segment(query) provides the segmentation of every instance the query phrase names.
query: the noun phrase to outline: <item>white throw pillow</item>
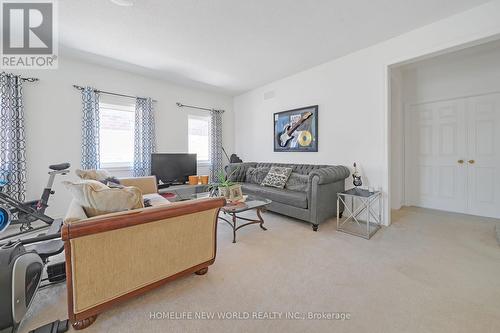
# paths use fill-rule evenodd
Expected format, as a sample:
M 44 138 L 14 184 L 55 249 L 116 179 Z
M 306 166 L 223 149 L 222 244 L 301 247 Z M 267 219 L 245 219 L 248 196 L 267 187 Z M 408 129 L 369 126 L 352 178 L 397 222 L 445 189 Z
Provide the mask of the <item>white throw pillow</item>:
M 282 167 L 273 166 L 268 173 L 264 179 L 261 184 L 261 186 L 265 186 L 278 188 L 282 189 L 284 188 L 286 183 L 292 172 L 292 168 Z
M 143 197 L 145 200 L 149 200 L 149 203 L 151 207 L 155 207 L 163 205 L 167 205 L 171 204 L 170 201 L 165 198 L 161 195 L 157 193 L 151 193 L 149 194 L 144 194 Z
M 137 187 L 110 188 L 98 181 L 92 180 L 85 180 L 78 183 L 74 183 L 67 181 L 62 182 L 69 191 L 70 191 L 74 198 L 82 207 L 88 217 L 92 217 L 109 213 L 130 210 L 144 207 L 142 195 L 141 191 Z

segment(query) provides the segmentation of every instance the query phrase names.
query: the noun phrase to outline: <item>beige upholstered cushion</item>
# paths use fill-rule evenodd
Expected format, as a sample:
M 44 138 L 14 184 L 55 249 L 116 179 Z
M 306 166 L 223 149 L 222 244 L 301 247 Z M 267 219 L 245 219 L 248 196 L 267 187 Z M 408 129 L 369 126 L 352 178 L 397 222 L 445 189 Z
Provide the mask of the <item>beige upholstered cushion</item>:
M 78 183 L 74 183 L 66 181 L 63 183 L 72 194 L 76 202 L 81 205 L 87 216 L 91 217 L 105 214 L 133 209 L 142 208 L 143 204 L 142 193 L 137 187 L 114 188 L 110 188 L 98 181 L 92 180 L 85 180 Z
M 120 184 L 126 186 L 134 186 L 138 188 L 142 191 L 143 194 L 158 193 L 156 177 L 154 176 L 144 176 L 142 177 L 119 178 Z
M 96 170 L 83 170 L 77 169 L 76 171 L 75 169 L 75 174 L 80 178 L 86 180 L 96 180 L 98 181 L 106 179 L 112 176 L 108 173 L 108 171 L 102 169 Z
M 157 193 L 151 193 L 149 194 L 144 194 L 143 197 L 144 199 L 148 199 L 149 200 L 152 207 L 156 207 L 162 205 L 167 205 L 171 202 L 159 194 Z

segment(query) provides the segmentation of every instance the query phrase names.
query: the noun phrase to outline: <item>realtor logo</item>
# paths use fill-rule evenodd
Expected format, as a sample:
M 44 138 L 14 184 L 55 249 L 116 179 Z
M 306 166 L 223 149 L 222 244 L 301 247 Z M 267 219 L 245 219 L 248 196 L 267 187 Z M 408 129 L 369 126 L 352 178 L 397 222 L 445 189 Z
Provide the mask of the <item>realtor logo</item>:
M 38 69 L 57 68 L 57 53 L 56 8 L 56 1 L 52 0 L 32 0 L 28 1 L 22 0 L 3 0 L 1 6 L 2 34 L 1 67 L 15 69 Z

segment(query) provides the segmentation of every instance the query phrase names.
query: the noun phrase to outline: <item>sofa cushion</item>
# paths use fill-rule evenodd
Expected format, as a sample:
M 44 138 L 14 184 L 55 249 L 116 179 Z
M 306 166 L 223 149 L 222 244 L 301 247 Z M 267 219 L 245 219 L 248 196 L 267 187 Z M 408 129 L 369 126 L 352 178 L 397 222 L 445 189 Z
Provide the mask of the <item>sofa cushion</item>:
M 242 189 L 244 194 L 251 194 L 266 198 L 271 200 L 277 202 L 300 208 L 307 209 L 308 205 L 306 192 L 293 191 L 289 190 L 262 186 L 256 184 L 242 183 Z
M 254 184 L 258 184 L 260 185 L 268 173 L 270 169 L 271 168 L 257 167 L 259 168 L 250 167 L 247 169 L 246 176 L 246 180 L 244 180 L 248 183 Z
M 137 187 L 114 188 L 110 188 L 98 181 L 92 180 L 85 180 L 78 183 L 73 183 L 68 181 L 62 182 L 71 193 L 78 204 L 80 204 L 88 217 L 92 217 L 109 213 L 135 209 L 144 207 L 141 191 Z
M 292 171 L 292 168 L 273 166 L 271 168 L 261 184 L 263 186 L 275 187 L 278 188 L 283 189 Z
M 296 191 L 303 191 L 303 192 L 307 191 L 307 189 L 309 181 L 309 177 L 310 176 L 301 174 L 294 172 L 292 172 L 285 185 L 285 188 L 289 190 Z
M 157 182 L 156 177 L 154 176 L 142 176 L 140 177 L 134 177 L 120 178 L 120 184 L 125 186 L 128 187 L 133 186 L 139 188 L 143 194 L 158 193 Z

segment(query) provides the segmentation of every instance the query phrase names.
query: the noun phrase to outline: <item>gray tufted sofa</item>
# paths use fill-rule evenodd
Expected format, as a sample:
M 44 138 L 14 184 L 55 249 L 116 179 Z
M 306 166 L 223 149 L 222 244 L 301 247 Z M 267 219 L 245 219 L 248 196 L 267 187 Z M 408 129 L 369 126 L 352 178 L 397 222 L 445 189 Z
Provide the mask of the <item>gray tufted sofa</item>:
M 336 194 L 345 190 L 345 180 L 350 174 L 349 168 L 342 166 L 267 163 L 245 162 L 247 163 L 231 163 L 226 170 L 231 180 L 242 184 L 243 194 L 251 194 L 271 199 L 272 203 L 268 206 L 269 210 L 312 223 L 313 230 L 317 231 L 319 224 L 336 215 Z M 254 179 L 255 170 L 262 170 L 265 177 L 266 170 L 272 166 L 291 167 L 293 173 L 289 180 L 296 179 L 295 183 L 287 183 L 284 190 L 260 185 L 260 179 Z M 343 211 L 343 207 L 341 207 L 340 215 Z

